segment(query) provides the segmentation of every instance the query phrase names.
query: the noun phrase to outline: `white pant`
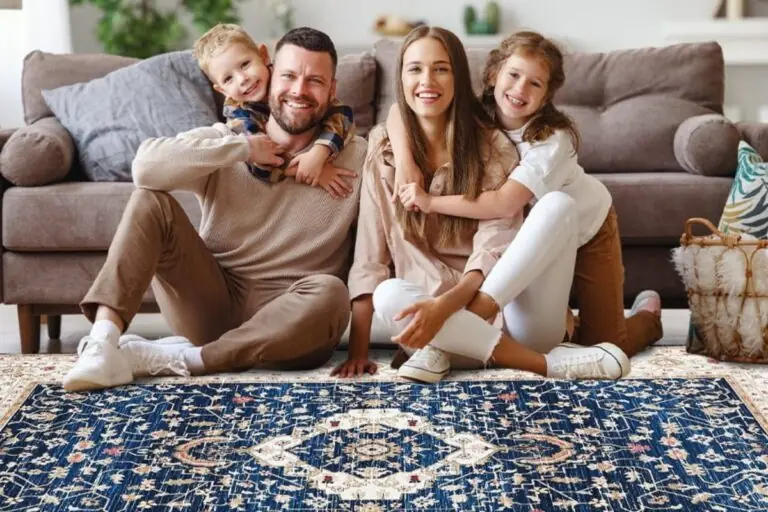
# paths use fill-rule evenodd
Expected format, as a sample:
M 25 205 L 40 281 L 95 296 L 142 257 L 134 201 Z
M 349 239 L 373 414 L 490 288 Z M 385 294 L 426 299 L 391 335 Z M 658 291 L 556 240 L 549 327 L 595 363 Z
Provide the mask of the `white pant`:
M 563 192 L 551 192 L 537 202 L 515 238 L 488 276 L 480 289 L 503 307 L 506 331 L 517 341 L 541 353 L 547 353 L 562 341 L 565 331 L 565 315 L 573 277 L 576 256 L 578 227 L 574 200 Z M 447 352 L 487 362 L 501 337 L 502 332 L 467 310 L 461 310 L 449 318 L 430 344 Z M 392 318 L 401 311 L 416 302 L 429 298 L 425 291 L 418 286 L 401 279 L 390 279 L 380 284 L 373 293 L 373 303 L 376 314 L 393 335 L 399 334 L 410 322 L 410 316 L 396 322 Z
M 490 296 L 503 308 L 505 327 L 510 336 L 519 342 L 540 353 L 547 353 L 563 340 L 566 327 L 566 312 L 573 279 L 578 242 L 578 220 L 575 201 L 564 192 L 552 192 L 543 196 L 534 206 L 518 234 L 486 278 L 480 290 Z

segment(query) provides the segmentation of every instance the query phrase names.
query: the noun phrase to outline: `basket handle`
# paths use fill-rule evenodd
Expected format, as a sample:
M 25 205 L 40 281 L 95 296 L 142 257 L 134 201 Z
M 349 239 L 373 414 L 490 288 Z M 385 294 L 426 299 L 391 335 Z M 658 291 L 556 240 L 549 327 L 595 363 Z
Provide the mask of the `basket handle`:
M 703 218 L 695 217 L 696 218 L 691 218 L 686 221 L 685 230 L 685 235 L 687 239 L 693 238 L 692 230 L 695 224 L 699 224 L 705 226 L 711 233 L 716 235 L 721 238 L 725 238 L 727 236 L 722 232 L 707 219 Z

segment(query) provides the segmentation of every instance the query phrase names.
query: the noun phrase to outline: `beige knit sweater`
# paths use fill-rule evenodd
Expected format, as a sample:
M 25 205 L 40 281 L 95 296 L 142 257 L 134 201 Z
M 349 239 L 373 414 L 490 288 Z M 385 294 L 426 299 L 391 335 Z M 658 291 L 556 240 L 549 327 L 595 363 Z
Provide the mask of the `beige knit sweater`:
M 201 204 L 202 216 L 199 232 L 206 245 L 223 267 L 246 279 L 297 279 L 319 273 L 336 275 L 345 280 L 349 262 L 352 228 L 358 213 L 361 173 L 367 145 L 363 139 L 356 137 L 334 160 L 334 166 L 356 171 L 359 176 L 353 180 L 353 194 L 342 200 L 333 199 L 324 189 L 297 183 L 291 178 L 270 185 L 252 176 L 244 163 L 250 154 L 250 148 L 245 136 L 235 135 L 222 123 L 209 127 L 198 128 L 170 138 L 153 138 L 142 143 L 133 162 L 133 178 L 136 186 L 159 191 L 190 190 L 196 194 Z

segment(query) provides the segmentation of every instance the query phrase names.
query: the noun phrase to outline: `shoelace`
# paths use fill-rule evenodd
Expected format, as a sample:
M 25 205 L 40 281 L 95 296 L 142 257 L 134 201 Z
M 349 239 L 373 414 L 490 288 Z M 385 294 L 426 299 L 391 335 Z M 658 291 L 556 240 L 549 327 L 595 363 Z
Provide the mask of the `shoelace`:
M 98 341 L 93 339 L 89 337 L 85 337 L 80 340 L 77 349 L 77 355 L 80 356 L 87 350 L 93 355 L 99 354 L 103 350 L 103 346 L 104 342 Z
M 430 349 L 425 348 L 420 351 L 418 359 L 424 362 L 427 367 L 432 367 L 442 358 L 443 354 L 439 349 L 430 348 Z
M 565 378 L 567 379 L 582 378 L 586 376 L 593 377 L 604 373 L 604 372 L 599 363 L 603 360 L 603 355 L 598 353 L 586 354 L 578 355 L 572 359 L 570 359 L 571 363 L 567 365 L 557 365 L 561 367 L 565 366 Z

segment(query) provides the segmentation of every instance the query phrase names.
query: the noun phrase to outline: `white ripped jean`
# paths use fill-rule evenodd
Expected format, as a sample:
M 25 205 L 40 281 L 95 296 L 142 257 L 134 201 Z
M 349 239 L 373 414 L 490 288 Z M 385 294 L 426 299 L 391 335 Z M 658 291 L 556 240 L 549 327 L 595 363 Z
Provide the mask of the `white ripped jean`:
M 540 353 L 547 353 L 562 341 L 566 327 L 566 310 L 573 278 L 576 256 L 578 227 L 574 200 L 564 192 L 551 192 L 542 197 L 534 206 L 517 235 L 487 277 L 480 289 L 503 308 L 504 329 L 516 341 Z M 463 309 L 450 317 L 432 340 L 431 345 L 449 353 L 487 362 L 501 337 L 502 332 L 473 313 Z M 406 307 L 431 297 L 418 286 L 401 279 L 390 279 L 381 283 L 373 293 L 373 302 L 375 313 L 393 336 L 403 331 L 410 321 L 410 316 L 396 322 L 392 318 Z

